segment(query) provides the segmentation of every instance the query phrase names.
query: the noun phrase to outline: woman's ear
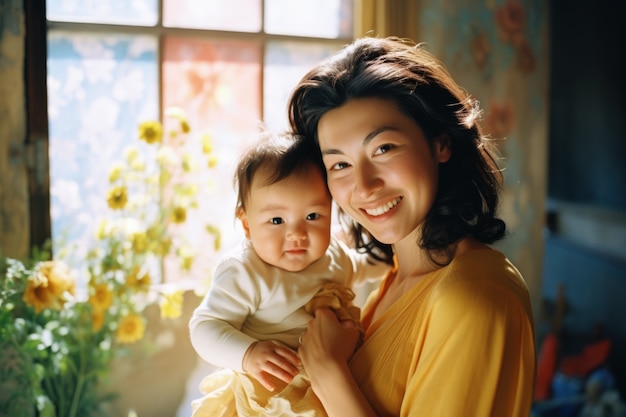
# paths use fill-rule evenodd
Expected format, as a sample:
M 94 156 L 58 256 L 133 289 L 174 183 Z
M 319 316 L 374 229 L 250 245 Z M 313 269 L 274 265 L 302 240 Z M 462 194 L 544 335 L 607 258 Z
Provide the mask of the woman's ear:
M 250 239 L 250 232 L 249 225 L 245 211 L 241 208 L 239 208 L 236 214 L 242 225 L 246 239 Z
M 440 163 L 445 163 L 450 159 L 452 150 L 451 149 L 451 141 L 447 133 L 442 134 L 442 135 L 435 139 L 434 143 L 434 147 L 435 159 Z

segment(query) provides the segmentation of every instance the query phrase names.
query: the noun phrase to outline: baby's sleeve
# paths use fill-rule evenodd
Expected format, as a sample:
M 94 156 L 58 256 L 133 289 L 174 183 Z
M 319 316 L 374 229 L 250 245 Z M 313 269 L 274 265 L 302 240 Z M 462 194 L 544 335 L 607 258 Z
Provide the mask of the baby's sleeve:
M 241 329 L 246 318 L 255 310 L 258 303 L 258 290 L 254 288 L 255 284 L 241 262 L 233 258 L 220 263 L 215 270 L 214 279 L 209 291 L 200 304 L 195 310 L 189 322 L 190 339 L 193 347 L 201 358 L 214 365 L 242 372 L 242 363 L 243 357 L 248 347 L 257 340 L 243 333 Z

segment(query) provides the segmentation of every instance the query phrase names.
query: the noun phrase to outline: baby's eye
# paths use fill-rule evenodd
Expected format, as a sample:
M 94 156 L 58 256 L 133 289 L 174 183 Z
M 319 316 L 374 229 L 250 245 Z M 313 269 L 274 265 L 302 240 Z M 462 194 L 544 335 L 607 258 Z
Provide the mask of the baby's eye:
M 269 222 L 275 225 L 283 224 L 285 220 L 279 217 L 274 217 L 269 220 Z
M 320 218 L 320 214 L 318 213 L 311 213 L 306 216 L 306 220 L 316 220 Z
M 384 144 L 386 145 L 382 145 L 377 148 L 376 149 L 374 153 L 376 155 L 383 154 L 387 152 L 393 148 L 393 145 L 389 144 Z

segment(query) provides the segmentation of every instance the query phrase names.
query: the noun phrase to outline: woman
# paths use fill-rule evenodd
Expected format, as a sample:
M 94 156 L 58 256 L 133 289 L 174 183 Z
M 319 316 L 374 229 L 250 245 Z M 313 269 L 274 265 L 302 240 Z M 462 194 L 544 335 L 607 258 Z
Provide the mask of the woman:
M 505 236 L 505 223 L 496 216 L 501 179 L 489 142 L 483 137 L 477 122 L 480 112 L 477 102 L 455 83 L 443 65 L 419 45 L 395 38 L 361 38 L 306 74 L 291 94 L 289 116 L 293 131 L 317 142 L 323 157 L 329 188 L 352 232 L 355 244 L 373 257 L 394 264 L 393 271 L 367 301 L 362 318 L 366 333 L 363 345 L 352 355 L 357 336 L 356 329 L 341 325 L 328 311 L 320 310 L 306 328 L 299 351 L 313 388 L 330 416 L 464 416 L 530 416 L 535 373 L 535 350 L 531 306 L 526 284 L 517 269 L 500 252 L 488 246 Z

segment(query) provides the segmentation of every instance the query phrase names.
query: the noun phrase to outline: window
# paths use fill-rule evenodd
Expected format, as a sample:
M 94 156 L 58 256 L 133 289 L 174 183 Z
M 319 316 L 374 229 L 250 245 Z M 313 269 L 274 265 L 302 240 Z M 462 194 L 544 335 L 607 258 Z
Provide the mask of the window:
M 45 3 L 48 26 L 48 55 L 47 68 L 51 210 L 52 237 L 55 244 L 74 248 L 73 258 L 84 256 L 101 214 L 107 211 L 108 171 L 130 144 L 137 144 L 137 126 L 143 121 L 162 118 L 163 109 L 178 107 L 184 110 L 194 133 L 188 140 L 197 141 L 204 132 L 213 138 L 218 163 L 214 171 L 205 167 L 196 173 L 202 185 L 198 208 L 190 214 L 183 232 L 198 252 L 190 277 L 205 278 L 220 254 L 195 225 L 208 222 L 218 225 L 222 234 L 222 248 L 231 247 L 240 237 L 233 214 L 235 198 L 232 188 L 232 170 L 240 148 L 264 125 L 275 131 L 287 127 L 286 102 L 290 91 L 308 68 L 350 41 L 352 36 L 352 0 L 133 0 L 90 0 L 82 1 L 56 0 Z M 165 272 L 165 281 L 178 280 L 182 277 Z

